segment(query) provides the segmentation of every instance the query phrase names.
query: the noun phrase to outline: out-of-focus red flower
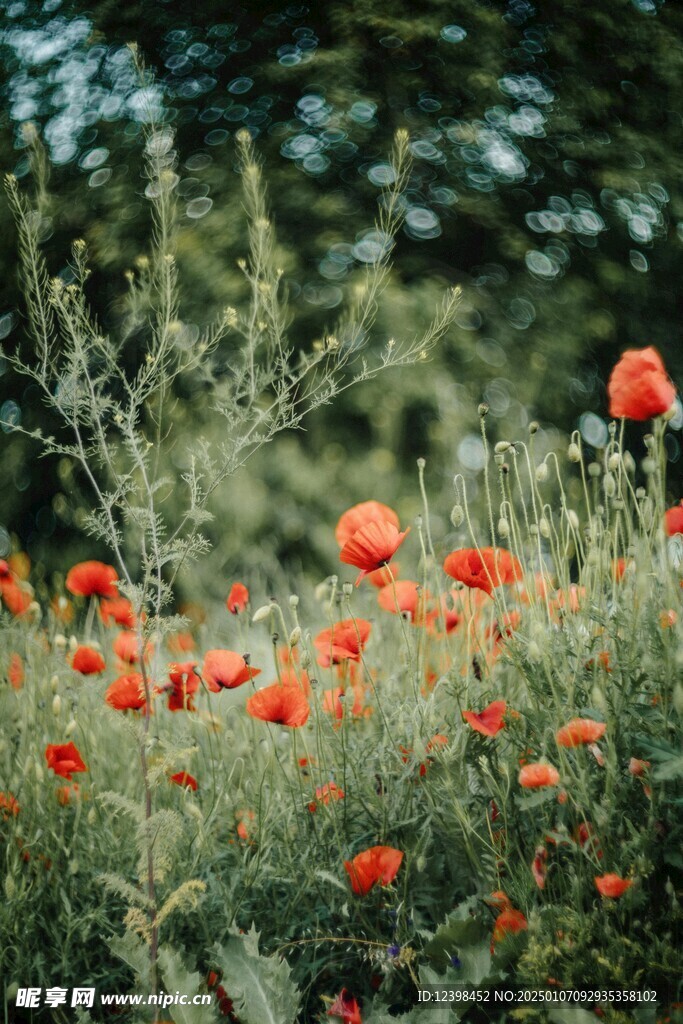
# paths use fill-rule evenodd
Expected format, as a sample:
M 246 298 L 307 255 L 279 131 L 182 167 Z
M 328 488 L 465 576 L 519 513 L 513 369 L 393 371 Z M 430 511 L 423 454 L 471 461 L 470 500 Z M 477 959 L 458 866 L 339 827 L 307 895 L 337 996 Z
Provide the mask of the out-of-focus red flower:
M 81 645 L 75 651 L 72 658 L 72 668 L 76 671 L 83 675 L 88 675 L 97 674 L 103 671 L 106 665 L 104 657 L 99 651 L 92 647 L 85 645 Z
M 391 508 L 377 501 L 371 500 L 355 505 L 342 514 L 335 529 L 335 536 L 339 546 L 343 547 L 356 531 L 372 522 L 387 522 L 399 528 L 399 517 Z
M 181 655 L 194 650 L 195 642 L 192 634 L 186 631 L 181 631 L 170 636 L 167 641 L 168 650 L 173 654 Z
M 665 512 L 665 528 L 668 535 L 673 536 L 676 534 L 683 534 L 683 499 L 679 504 L 670 509 Z
M 344 861 L 344 866 L 349 876 L 354 893 L 365 896 L 376 883 L 385 886 L 390 885 L 396 876 L 401 865 L 404 855 L 402 851 L 386 846 L 379 845 L 370 848 L 360 853 L 350 861 Z
M 463 717 L 468 724 L 476 731 L 485 736 L 493 737 L 502 729 L 505 727 L 504 716 L 507 710 L 507 703 L 503 700 L 491 702 L 482 712 L 463 711 Z
M 72 601 L 62 594 L 55 594 L 51 599 L 50 606 L 55 617 L 61 624 L 68 625 L 73 621 L 74 615 L 74 607 Z
M 659 616 L 659 621 L 661 629 L 669 629 L 674 627 L 678 620 L 678 615 L 674 609 L 668 609 L 661 612 Z
M 330 628 L 320 632 L 313 642 L 319 653 L 318 662 L 322 667 L 328 667 L 332 664 L 338 664 L 344 660 L 358 661 L 363 650 L 369 638 L 372 627 L 370 622 L 362 619 L 348 619 L 340 621 Z
M 315 812 L 319 804 L 329 805 L 331 801 L 337 801 L 345 798 L 344 791 L 333 782 L 330 782 L 316 788 L 315 799 L 308 803 L 308 808 L 311 813 Z
M 389 564 L 396 551 L 402 543 L 410 529 L 400 532 L 395 524 L 385 521 L 374 521 L 358 529 L 340 550 L 340 560 L 361 570 L 356 582 L 357 586 L 367 573 L 377 570 Z
M 253 717 L 261 720 L 296 728 L 303 726 L 306 722 L 310 714 L 310 706 L 303 692 L 297 688 L 290 686 L 284 686 L 278 683 L 259 690 L 248 699 L 246 706 L 247 712 Z
M 667 373 L 658 351 L 654 347 L 650 346 L 642 349 L 633 349 L 625 351 L 611 373 L 607 388 L 609 403 L 609 415 L 614 418 L 623 417 L 637 421 L 642 421 L 662 414 L 668 411 L 674 403 L 676 390 Z
M 378 602 L 381 608 L 394 614 L 401 613 L 408 614 L 413 624 L 421 624 L 424 620 L 425 607 L 430 595 L 422 589 L 421 585 L 413 581 L 404 580 L 382 587 L 378 594 Z
M 543 890 L 546 884 L 548 852 L 544 844 L 537 846 L 531 866 L 532 875 L 536 884 L 539 889 Z
M 230 689 L 238 687 L 259 675 L 261 670 L 252 668 L 244 657 L 232 651 L 223 649 L 212 649 L 205 654 L 202 670 L 202 676 L 210 691 L 217 693 L 222 689 Z
M 17 690 L 21 689 L 24 681 L 24 666 L 22 658 L 17 652 L 13 652 L 10 656 L 8 671 L 8 680 L 13 689 Z
M 197 781 L 189 772 L 182 771 L 169 776 L 169 780 L 175 784 L 184 788 L 188 787 L 195 793 L 199 787 Z
M 80 796 L 80 787 L 78 783 L 71 783 L 73 784 L 58 787 L 56 791 L 57 800 L 61 806 L 68 806 L 73 800 L 77 800 Z
M 65 744 L 47 744 L 45 752 L 48 768 L 52 769 L 55 774 L 71 781 L 73 773 L 80 773 L 88 770 L 82 759 L 78 750 L 73 742 Z
M 190 711 L 196 710 L 192 696 L 197 692 L 200 686 L 200 677 L 193 671 L 197 662 L 189 661 L 169 666 L 169 677 L 171 688 L 169 693 L 168 708 L 173 712 L 185 710 Z
M 503 890 L 496 890 L 487 897 L 485 899 L 486 904 L 497 909 L 502 910 L 511 908 L 512 904 L 509 898 Z
M 279 682 L 283 685 L 294 686 L 300 689 L 308 696 L 311 692 L 311 685 L 308 673 L 304 670 L 298 669 L 294 667 L 290 667 L 280 669 Z
M 131 673 L 119 677 L 109 686 L 105 694 L 105 701 L 116 710 L 142 710 L 145 706 L 145 698 L 143 676 L 139 673 Z
M 601 876 L 595 876 L 594 880 L 596 888 L 601 895 L 605 897 L 615 899 L 621 897 L 633 884 L 631 880 L 623 879 L 615 873 L 607 873 Z
M 558 784 L 560 777 L 558 770 L 553 766 L 547 763 L 535 763 L 528 764 L 521 768 L 519 775 L 519 784 L 524 788 L 538 788 L 554 786 Z
M 241 840 L 246 841 L 251 840 L 250 824 L 254 822 L 256 818 L 255 811 L 248 809 L 240 809 L 235 812 L 235 818 L 237 822 L 237 834 Z
M 112 621 L 122 627 L 129 629 L 134 629 L 136 625 L 136 619 L 132 603 L 126 597 L 116 597 L 111 599 L 105 598 L 101 600 L 99 607 L 100 617 L 105 625 L 109 626 Z
M 141 642 L 139 636 L 135 631 L 123 630 L 115 637 L 113 648 L 115 655 L 123 662 L 129 664 L 140 662 Z M 144 646 L 144 660 L 148 661 L 153 651 L 153 647 L 151 643 L 147 642 Z
M 32 600 L 32 593 L 30 589 L 21 585 L 13 578 L 0 580 L 0 595 L 4 604 L 9 612 L 16 617 L 23 615 L 27 611 L 31 604 Z
M 559 745 L 566 748 L 572 748 L 584 744 L 594 743 L 603 736 L 606 730 L 606 724 L 583 718 L 574 718 L 566 725 L 558 730 L 556 734 L 556 740 Z
M 0 815 L 5 822 L 12 817 L 16 817 L 19 813 L 20 807 L 16 799 L 12 793 L 8 792 L 0 792 Z
M 236 615 L 246 610 L 249 602 L 249 592 L 246 586 L 240 582 L 236 582 L 232 586 L 226 601 L 226 607 L 230 613 Z
M 393 562 L 388 565 L 372 572 L 368 573 L 366 576 L 367 581 L 372 585 L 378 588 L 382 588 L 391 584 L 392 580 L 394 581 L 398 580 L 400 566 L 398 562 Z
M 635 777 L 641 777 L 645 775 L 647 771 L 651 766 L 651 762 L 632 757 L 629 762 L 629 773 Z
M 520 563 L 508 550 L 485 547 L 480 549 L 472 548 L 464 548 L 453 551 L 445 559 L 443 567 L 445 573 L 472 589 L 479 589 L 490 595 L 495 587 L 520 581 L 523 575 Z
M 67 589 L 73 594 L 86 597 L 95 595 L 107 598 L 114 598 L 118 596 L 117 586 L 118 574 L 114 567 L 95 560 L 75 564 L 68 572 L 65 583 Z
M 611 674 L 612 670 L 610 653 L 607 651 L 603 651 L 598 654 L 597 659 L 589 659 L 585 665 L 586 670 L 591 671 L 597 668 L 602 668 L 606 673 Z
M 492 945 L 501 941 L 507 936 L 517 934 L 522 931 L 527 930 L 528 926 L 527 920 L 522 912 L 511 907 L 507 907 L 499 914 L 494 923 L 492 939 Z
M 362 1024 L 361 1014 L 359 1004 L 355 997 L 343 987 L 326 1014 L 335 1018 L 343 1024 Z
M 599 839 L 591 823 L 583 820 L 576 828 L 574 832 L 574 838 L 578 845 L 584 849 L 588 849 L 597 859 L 603 859 L 603 853 Z

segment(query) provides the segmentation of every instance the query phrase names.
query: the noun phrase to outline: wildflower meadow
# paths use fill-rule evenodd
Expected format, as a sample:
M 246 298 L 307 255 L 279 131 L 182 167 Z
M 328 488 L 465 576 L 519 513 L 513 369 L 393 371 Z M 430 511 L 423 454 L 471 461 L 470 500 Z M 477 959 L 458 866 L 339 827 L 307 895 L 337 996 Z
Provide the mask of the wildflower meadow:
M 287 197 L 267 188 L 268 166 L 248 122 L 231 140 L 240 246 L 234 302 L 192 332 L 183 313 L 185 263 L 177 196 L 183 170 L 177 135 L 148 98 L 135 153 L 150 231 L 115 297 L 100 301 L 101 274 L 87 239 L 73 236 L 58 257 L 46 249 L 51 159 L 34 122 L 21 127 L 26 173 L 5 178 L 23 335 L 3 350 L 12 372 L 30 391 L 33 419 L 24 423 L 5 401 L 2 437 L 20 439 L 36 480 L 56 466 L 72 531 L 68 559 L 21 544 L 21 523 L 7 523 L 8 544 L 0 561 L 0 864 L 0 968 L 3 1021 L 153 1024 L 437 1024 L 451 1020 L 564 1024 L 675 1024 L 683 1019 L 683 501 L 675 474 L 681 424 L 680 388 L 664 347 L 647 338 L 617 348 L 598 407 L 577 408 L 581 428 L 552 429 L 541 417 L 502 422 L 489 381 L 469 409 L 474 432 L 449 457 L 395 453 L 389 471 L 357 472 L 351 450 L 327 468 L 306 455 L 297 466 L 314 498 L 302 544 L 316 550 L 310 562 L 280 559 L 248 535 L 254 482 L 283 438 L 296 438 L 341 402 L 343 430 L 351 431 L 350 397 L 370 390 L 379 406 L 435 364 L 442 382 L 452 371 L 441 352 L 464 315 L 468 296 L 453 282 L 424 290 L 418 322 L 387 338 L 383 318 L 401 289 L 397 268 L 414 179 L 415 140 L 400 126 L 382 161 L 371 250 L 323 331 L 307 331 L 305 300 L 290 286 L 272 210 Z M 288 522 L 287 489 L 267 484 L 268 523 Z M 155 81 L 135 47 L 125 58 L 150 95 Z M 512 392 L 532 372 L 521 347 L 508 373 Z M 586 414 L 605 428 L 587 439 Z

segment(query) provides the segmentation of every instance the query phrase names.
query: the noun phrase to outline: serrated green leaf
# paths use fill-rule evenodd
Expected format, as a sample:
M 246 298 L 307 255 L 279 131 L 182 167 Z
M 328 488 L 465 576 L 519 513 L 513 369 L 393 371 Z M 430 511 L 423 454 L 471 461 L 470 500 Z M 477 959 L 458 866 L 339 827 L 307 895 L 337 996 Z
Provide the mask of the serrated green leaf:
M 683 756 L 669 758 L 655 768 L 653 772 L 653 776 L 656 781 L 662 781 L 671 780 L 676 778 L 683 777 Z
M 161 974 L 167 991 L 172 992 L 179 992 L 187 996 L 190 1001 L 198 994 L 203 981 L 198 972 L 189 972 L 184 965 L 181 955 L 168 947 L 162 946 L 158 953 L 158 961 Z M 174 1005 L 170 1008 L 172 1017 L 176 1024 L 206 1024 L 217 1019 L 212 999 L 211 1005 Z
M 464 947 L 478 946 L 487 937 L 488 930 L 481 918 L 469 916 L 464 918 L 457 916 L 457 910 L 453 915 L 449 915 L 447 921 L 439 927 L 431 940 L 424 949 L 426 953 L 437 965 L 446 966 L 450 964 L 451 956 L 457 955 L 462 959 L 461 953 Z
M 258 949 L 259 934 L 253 926 L 248 933 L 241 934 L 234 928 L 226 944 L 216 946 L 214 950 L 217 965 L 222 975 L 222 984 L 235 1007 L 235 1012 L 242 1024 L 294 1024 L 300 1001 L 300 995 L 290 976 L 291 970 L 286 961 L 280 957 L 260 955 Z
M 140 987 L 148 991 L 151 991 L 149 949 L 137 936 L 130 932 L 126 932 L 123 936 L 117 936 L 111 939 L 108 944 L 112 953 L 133 969 Z

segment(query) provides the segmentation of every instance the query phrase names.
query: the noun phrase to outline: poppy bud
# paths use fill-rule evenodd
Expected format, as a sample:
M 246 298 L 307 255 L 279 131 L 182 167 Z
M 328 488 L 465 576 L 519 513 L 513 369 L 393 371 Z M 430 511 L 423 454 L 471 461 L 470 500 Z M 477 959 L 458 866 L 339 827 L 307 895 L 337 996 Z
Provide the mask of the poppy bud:
M 62 634 L 56 634 L 54 638 L 54 646 L 59 650 L 65 650 L 67 643 L 67 638 Z
M 77 647 L 79 646 L 77 638 L 73 634 L 69 639 L 69 647 L 72 653 L 76 651 Z
M 614 476 L 608 472 L 605 476 L 603 482 L 603 486 L 605 494 L 608 498 L 612 498 L 616 492 L 616 482 Z
M 528 656 L 530 661 L 534 663 L 540 662 L 542 657 L 541 648 L 535 640 L 531 640 L 528 646 Z
M 625 505 L 623 501 L 619 498 L 614 498 L 613 503 L 612 501 L 612 506 L 615 511 L 620 511 L 624 509 Z
M 571 510 L 566 510 L 567 519 L 569 523 L 574 530 L 578 529 L 579 525 L 579 520 L 577 515 L 575 511 Z
M 587 468 L 589 474 L 592 478 L 596 478 L 600 476 L 602 470 L 600 464 L 596 462 L 590 462 Z
M 352 596 L 353 590 L 353 586 L 350 582 L 345 582 L 342 586 L 342 591 L 344 596 L 348 598 Z
M 494 460 L 495 464 L 499 466 L 503 466 L 505 461 L 504 455 L 499 453 L 494 455 Z
M 534 537 L 537 537 L 539 533 L 539 529 L 537 525 L 534 523 L 529 525 L 529 529 L 530 535 Z
M 480 403 L 478 407 L 478 414 L 480 418 L 486 417 L 489 411 L 489 405 L 485 403 Z
M 510 532 L 508 520 L 502 517 L 501 517 L 498 522 L 497 530 L 500 537 L 505 538 L 509 537 Z
M 535 475 L 537 482 L 542 483 L 547 482 L 549 475 L 549 470 L 547 465 L 544 461 L 536 467 Z
M 545 517 L 541 517 L 539 521 L 539 529 L 542 536 L 546 539 L 550 537 L 550 525 Z
M 576 463 L 580 462 L 581 458 L 580 449 L 576 443 L 572 442 L 568 447 L 567 454 L 569 461 Z
M 642 460 L 641 467 L 645 475 L 651 475 L 655 473 L 657 467 L 656 460 L 651 457 L 647 457 Z
M 623 463 L 625 471 L 630 474 L 634 474 L 636 466 L 633 457 L 629 451 L 626 451 L 623 455 Z
M 424 470 L 424 469 L 426 465 L 426 460 L 421 457 L 417 459 L 417 466 L 419 470 Z
M 495 445 L 494 452 L 497 454 L 504 454 L 509 451 L 512 446 L 510 442 L 506 441 L 500 441 Z
M 610 472 L 615 472 L 619 467 L 621 463 L 621 455 L 616 452 L 609 456 L 607 465 Z
M 94 825 L 97 819 L 97 815 L 94 807 L 92 807 L 88 813 L 87 817 L 87 821 L 89 825 Z
M 528 428 L 529 434 L 533 436 L 537 433 L 540 428 L 540 424 L 535 420 L 530 422 Z
M 301 638 L 302 633 L 301 628 L 297 626 L 292 631 L 290 634 L 288 643 L 290 648 L 295 647 L 299 642 Z
M 257 609 L 252 618 L 252 623 L 255 624 L 261 622 L 265 620 L 270 616 L 272 608 L 271 605 L 263 605 Z
M 459 528 L 462 524 L 464 520 L 464 510 L 460 504 L 455 504 L 452 509 L 450 516 L 451 522 L 455 528 Z
M 52 711 L 55 717 L 59 717 L 61 710 L 61 698 L 58 693 L 53 697 L 52 706 Z
M 66 736 L 72 735 L 75 731 L 77 727 L 77 722 L 73 719 L 71 719 L 66 726 L 65 731 Z
M 50 683 L 51 689 L 53 693 L 57 692 L 59 684 L 59 678 L 57 674 L 54 674 L 51 678 Z
M 299 599 L 298 595 L 290 595 L 289 600 L 289 604 L 291 609 L 297 609 L 299 604 Z

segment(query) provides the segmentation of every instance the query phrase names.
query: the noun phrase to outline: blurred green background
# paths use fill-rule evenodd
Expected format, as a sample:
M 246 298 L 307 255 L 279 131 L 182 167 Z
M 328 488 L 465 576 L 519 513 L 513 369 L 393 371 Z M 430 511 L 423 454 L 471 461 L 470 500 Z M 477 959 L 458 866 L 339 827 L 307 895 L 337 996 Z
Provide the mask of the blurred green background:
M 335 571 L 337 564 L 332 527 L 342 509 L 369 496 L 396 505 L 405 523 L 420 509 L 414 459 L 426 456 L 437 530 L 447 534 L 454 471 L 475 478 L 483 463 L 475 405 L 488 401 L 493 440 L 523 438 L 531 418 L 541 421 L 540 449 L 558 446 L 564 433 L 579 428 L 588 447 L 597 451 L 607 438 L 605 381 L 623 348 L 656 344 L 676 382 L 683 378 L 679 290 L 683 245 L 680 150 L 683 133 L 683 6 L 658 0 L 612 0 L 600 5 L 519 0 L 433 0 L 426 2 L 349 0 L 319 4 L 136 3 L 2 0 L 3 95 L 0 146 L 3 167 L 29 183 L 21 124 L 36 123 L 53 162 L 43 234 L 51 271 L 68 279 L 67 255 L 73 238 L 86 238 L 94 261 L 91 302 L 105 327 L 118 324 L 125 272 L 145 250 L 149 228 L 141 140 L 146 105 L 178 133 L 182 318 L 190 335 L 223 305 L 239 303 L 244 284 L 235 264 L 246 248 L 233 134 L 247 125 L 265 162 L 287 288 L 296 312 L 290 335 L 303 348 L 334 325 L 347 290 L 375 251 L 373 225 L 394 131 L 408 128 L 414 162 L 392 276 L 372 344 L 418 335 L 445 285 L 461 283 L 465 296 L 454 326 L 429 363 L 382 375 L 313 415 L 304 431 L 284 435 L 223 488 L 215 502 L 210 587 L 223 594 L 225 580 L 253 569 Z M 0 555 L 15 545 L 28 550 L 40 574 L 64 569 L 77 558 L 107 554 L 79 530 L 90 495 L 68 459 L 38 462 L 34 444 L 5 429 L 1 448 Z M 0 336 L 5 353 L 22 343 L 23 313 L 16 272 L 16 238 L 6 204 L 1 204 Z M 53 430 L 37 392 L 0 357 L 0 418 Z M 179 394 L 175 415 L 188 434 L 217 431 L 202 393 Z M 680 498 L 680 429 L 683 419 L 680 406 L 668 437 L 671 499 Z M 142 91 L 125 43 L 135 41 L 156 79 Z

